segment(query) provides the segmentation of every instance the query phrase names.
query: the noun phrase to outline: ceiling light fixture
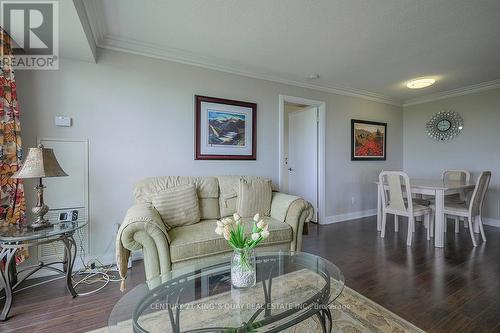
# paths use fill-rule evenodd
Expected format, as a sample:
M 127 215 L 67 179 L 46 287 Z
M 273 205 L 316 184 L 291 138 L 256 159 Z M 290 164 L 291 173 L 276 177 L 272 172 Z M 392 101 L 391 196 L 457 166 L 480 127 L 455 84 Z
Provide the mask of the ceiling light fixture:
M 312 74 L 310 74 L 308 78 L 311 80 L 318 79 L 320 78 L 320 75 L 316 73 Z
M 418 78 L 420 79 L 415 79 L 407 82 L 406 86 L 411 89 L 418 89 L 427 87 L 432 85 L 437 81 L 433 78 Z

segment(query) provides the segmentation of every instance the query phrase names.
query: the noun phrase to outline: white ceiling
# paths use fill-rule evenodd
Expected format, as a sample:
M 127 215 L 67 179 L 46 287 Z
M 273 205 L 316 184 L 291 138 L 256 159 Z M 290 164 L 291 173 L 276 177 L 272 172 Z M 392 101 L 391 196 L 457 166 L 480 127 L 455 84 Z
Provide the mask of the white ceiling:
M 98 46 L 117 49 L 259 77 L 307 86 L 318 86 L 323 89 L 363 95 L 369 98 L 397 103 L 482 83 L 500 79 L 500 0 L 245 0 L 146 0 L 83 0 Z M 434 86 L 418 90 L 407 89 L 403 83 L 409 79 L 422 76 L 435 76 L 438 80 Z M 319 73 L 321 78 L 313 80 L 307 78 L 314 73 Z

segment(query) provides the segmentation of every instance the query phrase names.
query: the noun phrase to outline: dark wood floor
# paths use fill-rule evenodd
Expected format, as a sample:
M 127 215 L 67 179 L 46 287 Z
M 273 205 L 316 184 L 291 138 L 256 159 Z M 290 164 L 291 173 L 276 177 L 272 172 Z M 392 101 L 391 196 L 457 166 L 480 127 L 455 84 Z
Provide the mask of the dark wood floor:
M 375 218 L 357 220 L 318 227 L 313 225 L 304 240 L 304 251 L 320 255 L 334 262 L 343 272 L 348 286 L 429 332 L 500 332 L 500 228 L 485 227 L 488 241 L 474 249 L 467 233 L 447 233 L 445 249 L 436 249 L 425 239 L 423 226 L 417 226 L 415 244 L 410 248 L 406 248 L 406 228 L 404 222 L 398 235 L 389 229 L 385 239 L 377 238 Z M 111 284 L 98 294 L 72 299 L 64 288 L 63 279 L 35 288 L 17 293 L 10 320 L 0 324 L 0 332 L 82 332 L 106 326 L 108 316 L 113 306 L 121 296 L 118 283 Z M 142 263 L 135 263 L 127 281 L 128 288 L 144 280 Z

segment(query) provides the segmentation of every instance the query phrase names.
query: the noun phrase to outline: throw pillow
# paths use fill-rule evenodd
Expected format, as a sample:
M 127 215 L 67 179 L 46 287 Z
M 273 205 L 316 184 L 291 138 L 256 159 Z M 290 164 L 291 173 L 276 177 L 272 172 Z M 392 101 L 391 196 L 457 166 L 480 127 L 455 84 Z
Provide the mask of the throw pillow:
M 157 210 L 168 230 L 177 227 L 194 224 L 200 221 L 200 215 L 199 204 L 195 184 L 188 184 L 169 188 L 155 194 L 152 198 L 152 204 L 156 210 Z
M 258 213 L 262 216 L 269 216 L 271 210 L 272 190 L 271 181 L 266 179 L 254 179 L 250 180 L 240 179 L 239 183 L 239 187 L 237 211 L 241 217 L 252 217 Z

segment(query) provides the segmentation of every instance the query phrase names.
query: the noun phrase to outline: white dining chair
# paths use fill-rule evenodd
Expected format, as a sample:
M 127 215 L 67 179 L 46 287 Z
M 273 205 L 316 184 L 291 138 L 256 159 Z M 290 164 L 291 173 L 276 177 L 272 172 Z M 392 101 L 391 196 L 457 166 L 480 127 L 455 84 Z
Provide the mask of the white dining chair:
M 442 178 L 443 182 L 452 181 L 460 181 L 468 183 L 470 181 L 471 175 L 469 171 L 467 170 L 445 170 L 442 175 Z M 451 201 L 459 201 L 463 202 L 466 201 L 466 193 L 465 191 L 461 191 L 458 198 L 454 195 L 447 195 L 444 200 Z
M 468 183 L 470 181 L 471 175 L 468 170 L 445 170 L 442 174 L 442 179 L 444 182 L 449 181 L 460 181 Z M 464 189 L 458 195 L 454 194 L 445 196 L 445 202 L 452 203 L 463 203 L 467 201 L 467 193 Z M 459 226 L 461 220 L 464 224 L 464 228 L 467 228 L 467 223 L 464 217 L 454 216 L 455 228 L 455 233 L 459 233 Z M 446 232 L 446 224 L 444 231 Z
M 406 173 L 398 171 L 384 171 L 379 174 L 379 183 L 382 189 L 381 193 L 382 205 L 382 223 L 381 238 L 385 237 L 387 214 L 393 214 L 395 222 L 395 232 L 399 231 L 397 222 L 399 216 L 404 216 L 408 218 L 407 246 L 411 246 L 415 223 L 415 217 L 424 216 L 424 221 L 427 228 L 427 239 L 430 240 L 430 219 L 432 210 L 427 206 L 417 204 L 412 200 L 410 180 Z M 405 201 L 404 192 L 409 199 Z
M 476 183 L 476 185 L 469 202 L 445 202 L 444 213 L 447 215 L 462 217 L 467 218 L 468 227 L 472 242 L 474 246 L 478 246 L 474 237 L 473 224 L 477 222 L 483 242 L 487 242 L 486 241 L 482 220 L 482 209 L 486 192 L 488 188 L 491 177 L 491 171 L 486 171 L 481 173 Z M 430 228 L 432 228 L 434 224 L 434 218 L 431 218 Z M 433 210 L 435 205 L 430 205 Z
M 469 171 L 467 170 L 445 170 L 442 175 L 442 179 L 445 181 L 464 181 L 469 182 L 470 180 L 471 175 Z

